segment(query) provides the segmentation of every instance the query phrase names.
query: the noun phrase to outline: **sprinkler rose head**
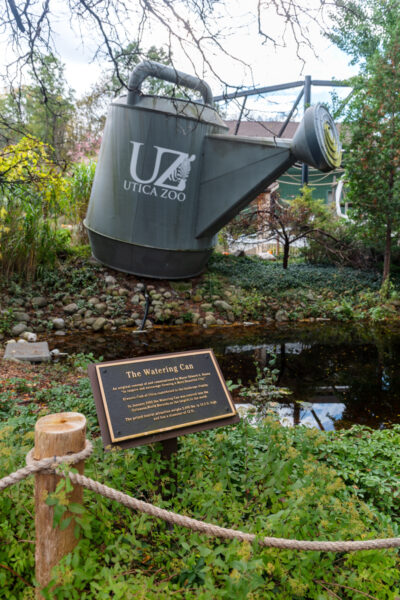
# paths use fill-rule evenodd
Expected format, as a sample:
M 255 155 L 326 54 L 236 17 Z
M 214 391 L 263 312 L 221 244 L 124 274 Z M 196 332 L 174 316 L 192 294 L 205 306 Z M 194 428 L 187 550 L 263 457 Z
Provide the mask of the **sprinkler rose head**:
M 304 117 L 293 139 L 291 150 L 296 158 L 322 171 L 327 172 L 339 167 L 341 163 L 342 150 L 338 132 L 331 116 L 327 109 L 322 104 L 317 104 L 306 110 Z

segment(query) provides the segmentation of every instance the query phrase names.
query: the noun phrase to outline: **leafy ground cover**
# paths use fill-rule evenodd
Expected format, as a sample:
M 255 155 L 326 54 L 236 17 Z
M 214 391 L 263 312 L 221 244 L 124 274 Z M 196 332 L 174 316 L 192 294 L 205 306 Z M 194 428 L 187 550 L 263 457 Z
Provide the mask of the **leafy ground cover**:
M 374 291 L 379 290 L 381 283 L 381 276 L 375 271 L 363 271 L 346 267 L 341 268 L 325 266 L 318 266 L 306 264 L 291 264 L 285 271 L 279 263 L 268 263 L 257 257 L 244 257 L 226 256 L 214 253 L 210 261 L 209 267 L 211 271 L 225 276 L 234 283 L 245 289 L 254 288 L 266 294 L 274 294 L 277 290 L 281 292 L 293 289 L 312 290 L 316 292 L 322 292 L 328 288 L 338 294 L 345 293 L 356 293 L 367 289 Z
M 32 445 L 34 423 L 41 415 L 62 410 L 78 410 L 87 416 L 90 436 L 95 438 L 95 452 L 86 464 L 86 474 L 144 500 L 206 521 L 263 535 L 303 539 L 361 539 L 398 536 L 400 525 L 398 486 L 399 461 L 395 451 L 400 441 L 400 427 L 377 432 L 359 428 L 333 435 L 301 427 L 293 429 L 282 428 L 273 417 L 262 418 L 256 428 L 244 419 L 239 425 L 182 437 L 176 462 L 168 473 L 158 445 L 103 453 L 89 382 L 81 373 L 74 379 L 70 375 L 85 366 L 85 357 L 78 357 L 74 367 L 57 366 L 59 381 L 51 385 L 46 365 L 25 375 L 22 371 L 5 381 L 0 396 L 1 415 L 0 436 L 0 477 L 23 465 L 26 452 Z M 308 599 L 313 600 L 374 598 L 379 600 L 394 599 L 400 592 L 398 552 L 391 550 L 359 552 L 352 554 L 282 551 L 234 541 L 228 542 L 210 538 L 176 527 L 171 532 L 163 522 L 135 513 L 90 492 L 85 492 L 85 508 L 77 517 L 81 538 L 75 551 L 64 559 L 53 575 L 57 590 L 45 594 L 46 598 L 72 599 L 132 598 L 243 599 Z M 34 534 L 32 480 L 28 480 L 0 493 L 0 598 L 24 600 L 34 597 Z M 65 507 L 65 489 L 60 489 L 49 501 L 58 509 L 60 525 Z M 62 383 L 62 375 L 70 377 L 67 383 Z

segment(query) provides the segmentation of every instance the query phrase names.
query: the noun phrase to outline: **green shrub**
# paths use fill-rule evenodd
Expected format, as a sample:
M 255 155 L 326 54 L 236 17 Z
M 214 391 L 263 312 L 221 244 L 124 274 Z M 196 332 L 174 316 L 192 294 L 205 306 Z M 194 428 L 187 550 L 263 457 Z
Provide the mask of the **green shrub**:
M 93 160 L 88 163 L 77 163 L 73 165 L 70 176 L 66 180 L 66 185 L 65 194 L 69 207 L 69 213 L 77 227 L 77 240 L 78 244 L 87 244 L 87 235 L 86 230 L 83 224 L 83 219 L 85 218 L 95 173 L 96 164 Z
M 39 264 L 42 268 L 54 265 L 57 257 L 57 252 L 65 241 L 61 239 L 56 222 L 62 211 L 62 193 L 64 181 L 60 173 L 48 157 L 48 152 L 44 144 L 33 138 L 22 138 L 18 144 L 4 148 L 0 153 L 0 236 L 1 243 L 0 268 L 3 275 L 8 278 L 14 273 L 23 278 L 35 279 Z
M 143 500 L 206 521 L 263 535 L 302 539 L 343 540 L 398 536 L 392 505 L 376 505 L 371 489 L 367 504 L 357 495 L 352 485 L 346 486 L 338 473 L 344 472 L 345 454 L 340 456 L 338 472 L 315 456 L 330 447 L 329 435 L 305 428 L 283 429 L 275 420 L 267 419 L 256 428 L 244 420 L 238 425 L 181 437 L 176 463 L 164 461 L 159 444 L 104 453 L 100 439 L 95 440 L 93 456 L 86 461 L 86 474 Z M 367 595 L 384 600 L 393 600 L 400 592 L 398 554 L 395 550 L 367 551 L 352 554 L 290 551 L 264 548 L 235 540 L 227 541 L 207 537 L 176 526 L 171 532 L 164 522 L 129 510 L 96 494 L 86 492 L 84 512 L 78 516 L 82 535 L 77 547 L 55 570 L 51 584 L 58 587 L 43 593 L 46 599 L 93 599 L 176 598 L 212 600 L 226 599 L 281 600 L 327 600 L 331 597 L 356 600 Z M 34 539 L 32 483 L 29 479 L 0 494 L 0 564 L 9 566 L 12 571 L 0 568 L 0 598 L 15 600 L 33 597 L 34 545 L 26 542 Z M 78 409 L 89 412 L 91 399 L 87 379 L 81 379 L 78 392 L 62 385 L 41 394 L 40 405 L 20 406 L 15 403 L 0 431 L 0 473 L 5 474 L 24 464 L 24 455 L 32 444 L 34 421 L 50 409 Z M 353 471 L 363 467 L 353 455 L 349 462 Z M 97 420 L 89 418 L 89 430 L 97 435 Z M 60 490 L 48 500 L 55 506 L 64 491 Z

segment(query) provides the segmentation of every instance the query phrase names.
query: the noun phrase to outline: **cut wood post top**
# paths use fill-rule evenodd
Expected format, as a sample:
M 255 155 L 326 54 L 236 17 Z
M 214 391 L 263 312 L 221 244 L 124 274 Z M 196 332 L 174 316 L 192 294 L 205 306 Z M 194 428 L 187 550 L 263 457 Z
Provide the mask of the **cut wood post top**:
M 35 428 L 35 443 L 34 458 L 38 460 L 53 456 L 60 456 L 80 451 L 85 447 L 86 424 L 86 419 L 84 415 L 76 412 L 64 412 L 44 416 L 37 421 Z

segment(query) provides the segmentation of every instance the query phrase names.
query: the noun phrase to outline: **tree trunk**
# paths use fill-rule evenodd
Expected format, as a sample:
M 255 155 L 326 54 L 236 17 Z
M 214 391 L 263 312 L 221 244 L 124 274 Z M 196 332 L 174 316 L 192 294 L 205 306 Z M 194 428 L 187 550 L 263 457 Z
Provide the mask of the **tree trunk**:
M 286 240 L 285 239 L 284 245 L 283 264 L 283 269 L 287 269 L 288 266 L 289 256 L 290 245 L 288 241 Z
M 391 235 L 392 231 L 391 222 L 388 218 L 386 225 L 386 236 L 385 243 L 384 262 L 383 275 L 382 283 L 383 285 L 390 275 L 391 257 Z

